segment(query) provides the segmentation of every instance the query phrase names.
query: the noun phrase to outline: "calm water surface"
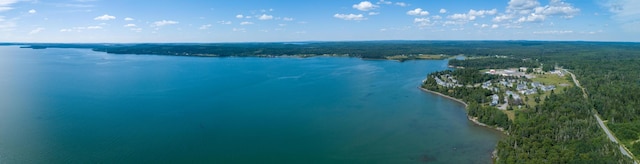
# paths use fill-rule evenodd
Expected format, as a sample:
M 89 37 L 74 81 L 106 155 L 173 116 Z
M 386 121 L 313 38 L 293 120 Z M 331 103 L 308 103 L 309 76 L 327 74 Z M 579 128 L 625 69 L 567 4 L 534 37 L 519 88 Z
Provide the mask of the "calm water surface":
M 446 69 L 446 61 L 418 61 L 400 62 L 380 60 L 370 61 L 353 58 L 339 58 L 321 57 L 301 59 L 289 58 L 208 58 L 141 55 L 115 55 L 76 49 L 57 49 L 35 50 L 12 47 L 0 47 L 0 163 L 491 163 L 490 154 L 500 136 L 494 131 L 476 126 L 466 120 L 463 106 L 445 98 L 423 92 L 416 88 L 428 72 Z

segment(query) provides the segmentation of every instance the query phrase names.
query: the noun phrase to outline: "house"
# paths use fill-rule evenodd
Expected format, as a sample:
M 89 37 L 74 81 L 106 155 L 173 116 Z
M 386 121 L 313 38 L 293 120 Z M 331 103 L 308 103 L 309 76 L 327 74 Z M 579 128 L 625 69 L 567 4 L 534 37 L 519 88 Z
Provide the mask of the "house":
M 492 99 L 491 106 L 496 106 L 499 102 L 499 96 L 497 94 L 493 94 L 495 95 L 492 95 Z
M 555 89 L 555 86 L 553 85 L 548 85 L 550 86 L 546 86 L 541 89 L 544 91 L 550 91 Z
M 520 99 L 520 96 L 517 94 L 511 91 L 507 91 L 505 92 L 507 97 L 511 96 L 514 100 L 516 100 Z
M 491 81 L 487 81 L 482 84 L 482 88 L 491 90 L 492 89 L 491 85 L 492 85 Z
M 520 66 L 519 71 L 524 72 L 525 72 L 529 69 L 526 67 L 521 67 Z
M 543 85 L 539 82 L 532 82 L 531 85 L 533 88 L 541 88 L 545 86 Z
M 523 84 L 521 83 L 517 85 L 517 90 L 520 91 L 527 90 L 528 89 L 526 84 Z

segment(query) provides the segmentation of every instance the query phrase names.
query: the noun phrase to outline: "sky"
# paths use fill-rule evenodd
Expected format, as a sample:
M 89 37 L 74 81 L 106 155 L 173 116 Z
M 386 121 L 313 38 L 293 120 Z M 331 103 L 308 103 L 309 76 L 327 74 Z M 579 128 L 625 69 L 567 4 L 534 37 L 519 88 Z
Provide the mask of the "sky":
M 215 0 L 156 0 L 152 1 L 134 0 L 0 0 L 0 42 L 47 42 L 80 43 L 203 42 L 271 42 L 388 40 L 519 40 L 606 41 L 640 42 L 640 0 L 368 0 Z

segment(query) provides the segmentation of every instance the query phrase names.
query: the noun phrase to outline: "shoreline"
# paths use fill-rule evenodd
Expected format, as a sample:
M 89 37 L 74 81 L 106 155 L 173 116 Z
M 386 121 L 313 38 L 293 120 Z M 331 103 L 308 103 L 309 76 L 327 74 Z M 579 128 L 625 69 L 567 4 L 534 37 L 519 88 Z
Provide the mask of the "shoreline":
M 467 119 L 477 125 L 491 129 L 496 130 L 508 135 L 508 134 L 504 129 L 504 128 L 499 127 L 495 127 L 487 125 L 479 121 L 478 121 L 476 117 L 472 117 L 468 115 L 468 111 L 466 111 L 468 106 L 468 104 L 462 100 L 434 91 L 429 90 L 424 88 L 420 86 L 417 87 L 423 91 L 441 96 L 457 102 L 464 105 L 465 107 L 465 114 L 467 115 Z

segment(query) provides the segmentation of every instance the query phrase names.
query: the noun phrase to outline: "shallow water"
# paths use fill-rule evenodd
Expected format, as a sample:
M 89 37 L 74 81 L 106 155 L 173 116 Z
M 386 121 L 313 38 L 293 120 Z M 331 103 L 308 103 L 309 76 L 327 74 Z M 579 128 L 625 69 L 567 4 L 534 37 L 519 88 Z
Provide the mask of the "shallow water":
M 453 101 L 416 89 L 420 82 L 430 72 L 446 69 L 446 61 L 413 61 L 403 62 L 322 57 L 300 59 L 294 58 L 210 58 L 143 55 L 116 55 L 77 49 L 56 49 L 34 50 L 8 46 L 0 48 L 0 163 L 281 163 L 491 163 L 490 154 L 500 136 L 497 132 L 474 125 L 466 119 L 463 106 Z

